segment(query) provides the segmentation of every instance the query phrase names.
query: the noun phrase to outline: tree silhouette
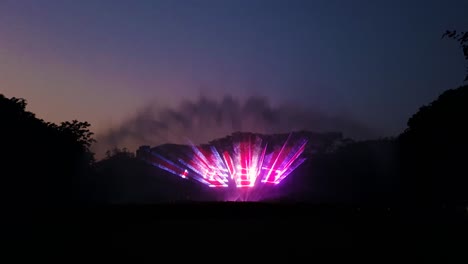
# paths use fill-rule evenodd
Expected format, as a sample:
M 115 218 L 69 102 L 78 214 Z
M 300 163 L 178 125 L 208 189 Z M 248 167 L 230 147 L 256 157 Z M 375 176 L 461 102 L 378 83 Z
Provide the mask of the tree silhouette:
M 468 187 L 468 170 L 466 166 L 466 151 L 468 147 L 468 128 L 465 123 L 468 115 L 468 85 L 455 89 L 449 90 L 440 95 L 438 99 L 426 106 L 421 107 L 419 111 L 409 119 L 407 129 L 401 134 L 399 138 L 403 148 L 402 155 L 408 183 L 415 195 L 422 199 L 431 199 L 435 202 L 452 203 L 462 203 L 468 201 L 468 196 L 466 191 Z
M 1 176 L 3 191 L 9 204 L 53 205 L 68 204 L 76 200 L 84 179 L 83 175 L 89 172 L 90 166 L 94 161 L 94 156 L 89 147 L 93 141 L 92 134 L 89 130 L 90 124 L 78 121 L 64 122 L 58 125 L 39 119 L 32 113 L 26 110 L 27 103 L 25 99 L 15 98 L 9 99 L 0 94 L 0 140 Z
M 122 149 L 116 147 L 111 150 L 107 150 L 105 154 L 106 155 L 106 159 L 111 159 L 116 157 L 135 158 L 135 154 L 131 152 L 126 148 L 122 148 Z
M 465 60 L 467 60 L 468 62 L 468 31 L 464 32 L 458 32 L 455 30 L 448 30 L 443 34 L 442 38 L 446 37 L 452 39 L 453 39 L 460 43 L 459 44 L 463 51 L 464 56 Z M 466 74 L 465 81 L 468 81 L 468 65 L 466 68 L 467 73 Z

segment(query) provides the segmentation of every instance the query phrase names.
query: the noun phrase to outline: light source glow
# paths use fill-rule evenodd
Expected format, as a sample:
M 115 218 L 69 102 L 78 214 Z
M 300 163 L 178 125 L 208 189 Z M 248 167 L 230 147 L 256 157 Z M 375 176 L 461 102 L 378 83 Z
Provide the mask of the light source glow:
M 224 188 L 228 187 L 239 188 L 252 188 L 259 185 L 274 185 L 278 184 L 282 181 L 306 159 L 300 156 L 304 151 L 307 144 L 307 140 L 301 138 L 292 139 L 291 133 L 283 143 L 272 142 L 268 142 L 259 136 L 252 134 L 243 134 L 236 137 L 233 137 L 227 142 L 198 146 L 192 144 L 189 150 L 173 159 L 167 158 L 149 149 L 145 156 L 145 160 L 158 167 L 182 178 L 195 180 L 210 187 L 217 188 Z

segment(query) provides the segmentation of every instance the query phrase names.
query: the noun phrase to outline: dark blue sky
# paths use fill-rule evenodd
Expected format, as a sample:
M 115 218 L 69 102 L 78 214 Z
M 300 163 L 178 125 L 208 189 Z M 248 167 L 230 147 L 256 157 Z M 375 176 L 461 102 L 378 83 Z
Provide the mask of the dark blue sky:
M 90 121 L 98 132 L 133 114 L 140 108 L 152 101 L 172 105 L 182 100 L 196 97 L 201 93 L 218 98 L 228 93 L 241 98 L 251 95 L 267 96 L 274 104 L 285 101 L 358 120 L 378 131 L 381 136 L 395 135 L 403 130 L 409 117 L 423 104 L 429 103 L 445 90 L 461 85 L 464 77 L 464 63 L 462 55 L 455 42 L 439 39 L 446 29 L 468 30 L 468 0 L 438 1 L 366 1 L 218 0 L 170 0 L 164 1 L 76 0 L 0 0 L 0 94 L 27 98 L 31 109 L 41 117 L 55 122 L 75 118 Z

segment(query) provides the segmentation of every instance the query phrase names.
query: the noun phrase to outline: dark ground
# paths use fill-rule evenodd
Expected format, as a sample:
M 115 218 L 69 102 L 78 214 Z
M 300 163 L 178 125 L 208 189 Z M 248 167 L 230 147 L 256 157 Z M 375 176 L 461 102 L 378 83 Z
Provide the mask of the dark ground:
M 295 251 L 299 254 L 309 254 L 311 248 L 337 248 L 348 247 L 361 249 L 402 247 L 407 248 L 444 249 L 466 249 L 468 245 L 468 212 L 466 208 L 403 207 L 395 208 L 366 208 L 301 204 L 233 203 L 195 203 L 137 206 L 126 206 L 62 209 L 43 209 L 28 213 L 16 211 L 14 222 L 4 238 L 8 239 L 9 245 L 22 252 L 26 249 L 44 256 L 64 255 L 85 257 L 96 254 L 103 256 L 128 256 L 169 254 L 173 257 L 184 257 L 187 251 L 196 250 L 201 258 L 214 254 L 254 254 L 251 248 L 272 254 Z

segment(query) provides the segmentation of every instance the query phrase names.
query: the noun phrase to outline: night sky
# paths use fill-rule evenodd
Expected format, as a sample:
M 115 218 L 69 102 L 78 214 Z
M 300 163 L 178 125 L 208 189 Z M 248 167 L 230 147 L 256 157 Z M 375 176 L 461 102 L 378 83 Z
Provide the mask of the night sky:
M 422 105 L 430 102 L 445 90 L 461 86 L 464 76 L 464 59 L 455 41 L 440 39 L 446 29 L 466 30 L 468 25 L 468 0 L 414 1 L 347 1 L 327 0 L 321 1 L 187 0 L 148 1 L 96 0 L 0 0 L 0 92 L 9 97 L 22 97 L 28 100 L 29 110 L 48 121 L 57 122 L 74 119 L 91 122 L 93 131 L 99 133 L 133 115 L 146 105 L 153 102 L 169 106 L 203 95 L 218 99 L 227 94 L 240 98 L 256 95 L 266 96 L 272 103 L 286 102 L 356 119 L 377 131 L 379 136 L 395 136 L 405 128 L 407 119 Z

